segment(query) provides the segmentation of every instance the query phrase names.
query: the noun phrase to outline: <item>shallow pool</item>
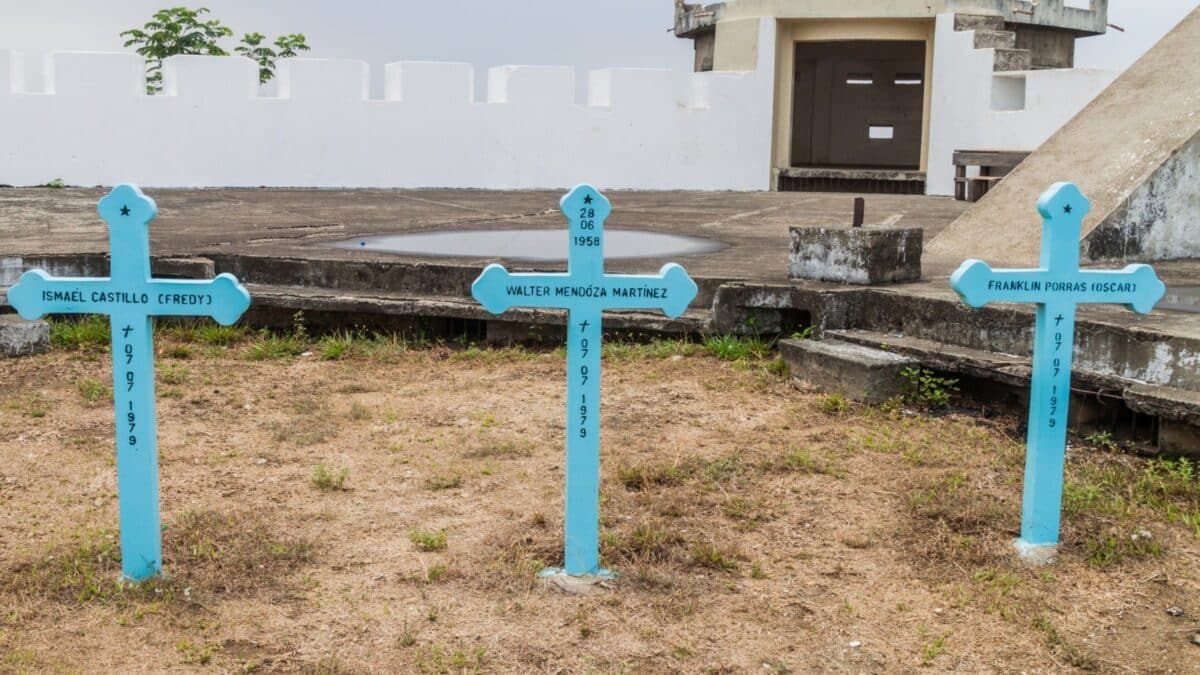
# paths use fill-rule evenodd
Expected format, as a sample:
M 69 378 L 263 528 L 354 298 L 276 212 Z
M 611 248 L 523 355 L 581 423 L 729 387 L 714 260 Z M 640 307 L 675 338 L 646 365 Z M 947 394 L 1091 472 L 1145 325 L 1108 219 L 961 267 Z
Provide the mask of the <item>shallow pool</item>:
M 567 258 L 568 230 L 522 230 L 475 230 L 441 231 L 366 237 L 332 243 L 326 245 L 340 248 L 418 256 L 446 257 L 494 258 L 535 261 L 561 261 Z M 609 259 L 648 258 L 695 255 L 719 250 L 729 246 L 716 240 L 636 230 L 607 230 L 604 236 L 605 257 Z

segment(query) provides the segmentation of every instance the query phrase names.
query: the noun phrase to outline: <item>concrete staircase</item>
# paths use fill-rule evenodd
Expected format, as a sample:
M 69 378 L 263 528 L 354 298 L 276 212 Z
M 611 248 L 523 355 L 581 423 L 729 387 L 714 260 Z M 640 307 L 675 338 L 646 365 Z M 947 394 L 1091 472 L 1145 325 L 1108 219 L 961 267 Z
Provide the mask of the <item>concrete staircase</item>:
M 1085 259 L 1145 262 L 1200 258 L 1200 223 L 1195 216 L 1200 205 L 1200 91 L 1194 84 L 1200 80 L 1200 12 L 1198 8 L 1031 155 L 985 197 L 926 245 L 926 255 L 951 260 L 978 258 L 1007 266 L 1030 266 L 1038 263 L 1042 221 L 1031 204 L 1054 182 L 1072 180 L 1092 201 L 1092 209 L 1083 224 L 1081 247 Z
M 998 15 L 966 14 L 955 14 L 955 31 L 975 31 L 975 49 L 995 49 L 994 72 L 1024 71 L 1032 69 L 1032 54 L 1030 50 L 1016 48 L 1017 34 L 1006 29 L 1004 18 Z

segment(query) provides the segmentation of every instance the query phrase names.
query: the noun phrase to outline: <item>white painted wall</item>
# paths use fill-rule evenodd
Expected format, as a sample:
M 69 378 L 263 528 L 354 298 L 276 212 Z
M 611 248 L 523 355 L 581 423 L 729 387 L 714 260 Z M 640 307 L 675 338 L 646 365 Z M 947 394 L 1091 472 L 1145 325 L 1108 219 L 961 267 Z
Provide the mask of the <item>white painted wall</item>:
M 933 195 L 952 195 L 954 191 L 953 151 L 972 149 L 1033 151 L 1088 104 L 1116 78 L 1117 72 L 1091 69 L 1057 69 L 998 74 L 993 72 L 994 50 L 974 48 L 974 31 L 954 31 L 953 14 L 940 14 L 936 19 L 927 193 Z M 1024 110 L 994 110 L 1011 106 L 1001 104 L 1019 99 L 1013 89 L 1020 87 L 1020 78 L 1024 78 Z
M 449 187 L 507 189 L 563 188 L 585 180 L 603 188 L 754 190 L 769 189 L 773 88 L 773 49 L 765 48 L 755 71 L 740 73 L 687 73 L 647 69 L 608 69 L 589 72 L 587 104 L 575 104 L 573 68 L 505 66 L 489 70 L 487 102 L 473 102 L 473 68 L 467 63 L 400 62 L 386 65 L 384 100 L 368 100 L 368 66 L 360 61 L 293 59 L 280 63 L 277 98 L 259 97 L 255 64 L 233 57 L 173 57 L 166 63 L 163 95 L 144 94 L 142 58 L 130 54 L 57 52 L 47 57 L 47 94 L 24 93 L 17 54 L 0 50 L 0 184 L 37 185 L 59 177 L 71 185 L 108 185 L 128 181 L 149 187 L 251 186 L 352 187 Z M 775 22 L 760 21 L 760 45 L 774 45 Z

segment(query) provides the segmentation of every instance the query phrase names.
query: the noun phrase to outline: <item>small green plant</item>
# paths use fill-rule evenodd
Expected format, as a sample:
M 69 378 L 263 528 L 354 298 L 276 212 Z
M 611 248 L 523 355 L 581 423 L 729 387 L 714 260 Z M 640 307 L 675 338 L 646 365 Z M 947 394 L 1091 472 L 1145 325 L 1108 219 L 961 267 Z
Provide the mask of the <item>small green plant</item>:
M 175 344 L 165 348 L 164 353 L 167 357 L 179 360 L 186 360 L 192 357 L 193 353 L 192 348 L 187 345 L 181 344 Z
M 344 468 L 335 471 L 331 469 L 324 464 L 318 464 L 315 468 L 311 480 L 313 486 L 322 491 L 332 491 L 345 490 L 345 482 L 348 476 L 348 470 Z
M 111 398 L 112 394 L 111 388 L 100 381 L 93 378 L 85 377 L 78 380 L 76 384 L 81 395 L 88 403 L 93 403 Z
M 248 333 L 247 329 L 243 326 L 238 325 L 230 326 L 224 326 L 210 321 L 196 326 L 194 334 L 196 340 L 200 343 L 213 346 L 228 347 L 245 339 Z
M 814 335 L 815 326 L 807 326 L 800 330 L 792 333 L 791 338 L 795 340 L 803 340 L 812 339 L 813 333 Z
M 323 336 L 317 343 L 316 350 L 320 358 L 327 361 L 340 360 L 349 357 L 354 353 L 356 345 L 355 335 L 349 333 Z
M 1148 533 L 1137 533 L 1130 535 L 1121 535 L 1114 533 L 1110 533 L 1089 537 L 1085 543 L 1087 550 L 1087 562 L 1094 567 L 1107 567 L 1128 559 L 1138 559 L 1150 557 L 1161 557 L 1163 553 L 1161 545 Z
M 167 364 L 162 366 L 159 372 L 159 378 L 163 383 L 176 385 L 185 383 L 190 378 L 190 371 L 185 366 L 178 364 Z
M 732 335 L 717 335 L 704 338 L 703 347 L 711 355 L 722 360 L 731 361 L 742 361 L 767 358 L 774 346 L 774 341 L 758 337 L 747 337 Z
M 696 566 L 713 569 L 725 572 L 736 570 L 738 566 L 735 556 L 723 550 L 712 544 L 702 543 L 695 543 L 691 550 L 691 563 Z
M 371 415 L 370 409 L 356 401 L 352 403 L 348 413 L 349 419 L 356 421 L 361 421 L 369 419 Z
M 448 570 L 448 566 L 446 564 L 438 563 L 428 567 L 426 571 L 426 582 L 432 584 L 436 583 L 444 577 Z
M 412 530 L 409 534 L 410 541 L 420 550 L 424 552 L 428 552 L 439 551 L 445 549 L 447 545 L 447 535 L 445 531 L 430 531 Z
M 761 563 L 756 561 L 757 562 L 752 563 L 750 575 L 752 579 L 760 580 L 767 579 L 768 577 Z
M 298 52 L 311 50 L 304 35 L 299 33 L 284 35 L 276 38 L 272 44 L 273 48 L 264 43 L 267 37 L 260 33 L 254 32 L 244 35 L 239 45 L 234 48 L 236 52 L 256 62 L 259 66 L 259 74 L 260 84 L 265 84 L 273 78 L 277 59 L 290 58 L 297 56 Z
M 938 377 L 934 371 L 918 367 L 910 367 L 902 370 L 901 375 L 906 381 L 906 387 L 905 400 L 910 403 L 922 405 L 932 409 L 942 409 L 949 405 L 952 395 L 958 391 L 956 379 Z
M 108 318 L 94 314 L 76 319 L 49 319 L 51 344 L 55 347 L 78 351 L 91 352 L 105 352 L 111 349 L 111 337 Z
M 820 402 L 820 408 L 824 414 L 833 416 L 840 415 L 849 410 L 850 404 L 841 393 L 833 393 L 823 396 Z
M 247 357 L 251 360 L 265 360 L 289 358 L 298 356 L 306 351 L 307 345 L 305 341 L 294 334 L 278 334 L 263 330 L 247 353 Z
M 1111 432 L 1107 431 L 1097 431 L 1087 436 L 1085 440 L 1089 443 L 1101 449 L 1111 451 L 1119 449 L 1119 445 L 1115 440 Z
M 950 634 L 949 631 L 923 646 L 921 654 L 921 666 L 930 666 L 937 657 L 944 653 L 946 641 Z
M 163 82 L 163 60 L 174 55 L 228 56 L 229 52 L 220 45 L 220 41 L 233 35 L 234 31 L 216 19 L 205 19 L 208 8 L 174 7 L 160 10 L 140 29 L 132 29 L 121 32 L 120 36 L 126 39 L 124 47 L 136 47 L 135 51 L 146 59 L 146 89 L 149 94 L 161 93 Z M 277 59 L 294 57 L 298 52 L 310 49 L 303 34 L 290 34 L 276 38 L 268 47 L 264 34 L 246 33 L 234 51 L 256 62 L 259 66 L 259 83 L 265 83 L 273 77 Z
M 425 479 L 425 487 L 432 491 L 437 491 L 457 488 L 462 486 L 463 480 L 461 474 L 455 473 L 449 473 L 445 474 L 436 474 Z
M 214 644 L 194 644 L 186 640 L 181 640 L 176 646 L 183 658 L 183 664 L 207 665 L 212 659 L 219 646 Z
M 57 177 L 45 184 L 45 187 L 52 189 L 62 189 L 66 187 L 63 178 Z

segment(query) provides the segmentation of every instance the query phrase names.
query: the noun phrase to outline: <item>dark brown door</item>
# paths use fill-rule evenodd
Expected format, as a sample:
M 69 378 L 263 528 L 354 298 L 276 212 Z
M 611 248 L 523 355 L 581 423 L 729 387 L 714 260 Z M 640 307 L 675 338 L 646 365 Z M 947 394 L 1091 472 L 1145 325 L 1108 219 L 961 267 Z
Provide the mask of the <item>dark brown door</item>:
M 925 46 L 922 42 L 872 41 L 803 43 L 796 44 L 793 108 L 792 161 L 793 166 L 870 167 L 915 169 L 919 167 L 923 126 Z

